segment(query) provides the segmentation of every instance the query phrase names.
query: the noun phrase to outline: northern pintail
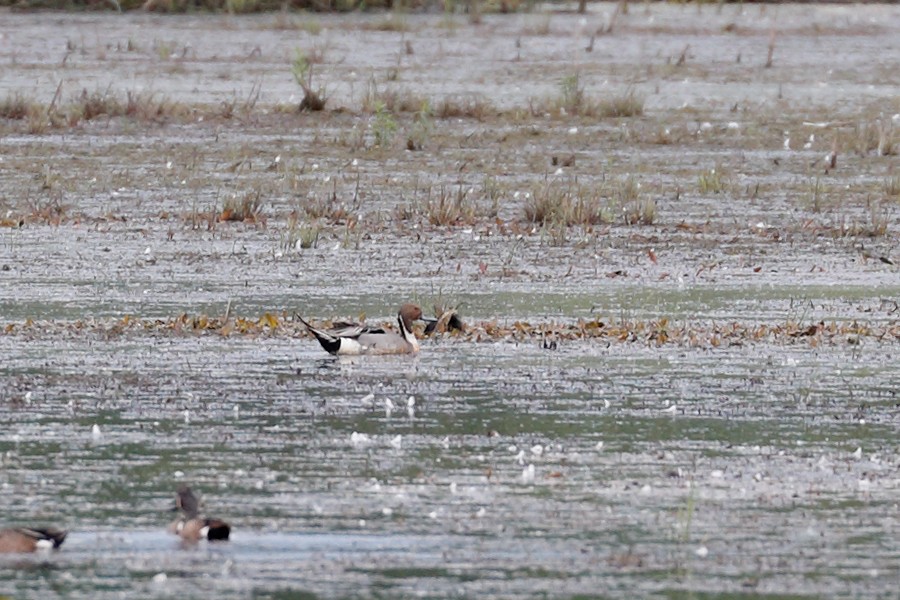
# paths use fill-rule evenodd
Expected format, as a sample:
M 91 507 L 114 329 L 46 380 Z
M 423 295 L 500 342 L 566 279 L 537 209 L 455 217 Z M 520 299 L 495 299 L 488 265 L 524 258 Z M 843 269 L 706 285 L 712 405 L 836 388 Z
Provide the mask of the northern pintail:
M 0 553 L 28 553 L 43 549 L 57 549 L 62 544 L 68 532 L 51 527 L 43 528 L 35 528 L 17 527 L 0 530 Z
M 219 519 L 202 518 L 199 514 L 199 503 L 198 499 L 189 486 L 183 484 L 178 488 L 175 502 L 177 507 L 173 509 L 182 511 L 182 517 L 175 521 L 169 528 L 170 532 L 180 536 L 184 540 L 194 542 L 204 539 L 212 541 L 223 540 L 228 540 L 230 533 L 230 525 Z
M 420 348 L 413 331 L 413 321 L 423 321 L 422 310 L 418 305 L 408 303 L 401 306 L 397 317 L 400 333 L 387 329 L 356 324 L 340 323 L 333 328 L 327 330 L 314 327 L 300 316 L 300 320 L 315 337 L 326 351 L 334 355 L 387 354 L 405 354 L 418 352 Z

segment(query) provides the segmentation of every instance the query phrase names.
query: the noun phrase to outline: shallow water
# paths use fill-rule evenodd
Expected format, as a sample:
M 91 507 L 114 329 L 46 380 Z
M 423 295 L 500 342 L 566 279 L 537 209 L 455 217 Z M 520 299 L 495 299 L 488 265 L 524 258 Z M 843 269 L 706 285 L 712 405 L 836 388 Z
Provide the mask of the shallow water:
M 600 3 L 585 20 L 572 14 L 487 16 L 481 26 L 451 16 L 405 15 L 406 31 L 379 31 L 384 15 L 258 17 L 3 14 L 0 93 L 19 91 L 47 105 L 62 81 L 65 98 L 83 89 L 151 90 L 199 112 L 260 90 L 260 106 L 232 117 L 151 121 L 105 119 L 29 134 L 22 123 L 5 121 L 0 190 L 0 310 L 0 525 L 55 523 L 72 531 L 59 553 L 0 558 L 0 595 L 22 598 L 204 597 L 661 597 L 893 597 L 898 576 L 898 428 L 896 200 L 887 189 L 897 158 L 854 149 L 856 123 L 893 118 L 899 14 L 897 6 L 636 7 L 588 54 L 583 48 L 612 8 Z M 470 324 L 658 323 L 707 333 L 660 342 L 644 334 L 559 342 L 551 351 L 536 336 L 426 339 L 420 356 L 335 359 L 285 323 L 295 311 L 315 321 L 344 317 L 390 320 L 400 301 L 456 303 Z M 526 196 L 539 185 L 605 184 L 633 177 L 657 206 L 654 224 L 572 227 L 563 239 L 521 219 Z M 486 98 L 506 114 L 437 119 L 422 152 L 352 142 L 372 137 L 373 116 L 358 106 L 370 79 L 383 89 Z M 644 116 L 620 119 L 531 115 L 528 105 L 555 93 L 574 68 L 593 97 L 633 88 L 646 97 Z M 186 481 L 201 494 L 207 512 L 233 524 L 233 540 L 187 547 L 165 532 L 176 486 Z M 431 225 L 422 210 L 423 188 L 469 189 L 482 205 L 490 177 L 500 188 L 497 215 L 449 225 Z M 319 73 L 338 112 L 312 115 L 280 114 L 270 105 L 299 99 L 289 68 L 295 47 L 322 54 Z M 285 243 L 291 210 L 332 193 L 360 220 L 357 228 L 323 218 L 319 244 L 302 250 Z M 222 316 L 279 315 L 279 327 L 240 334 L 169 326 L 180 314 Z M 204 221 L 230 195 L 262 190 L 262 223 Z M 744 338 L 707 334 L 730 323 L 800 332 Z M 862 325 L 854 334 L 801 335 L 818 322 Z M 724 190 L 704 193 L 697 182 L 715 168 L 728 174 Z M 836 138 L 841 143 L 839 168 L 826 174 L 819 162 Z M 778 32 L 774 68 L 761 68 L 773 26 Z M 550 157 L 576 156 L 575 165 L 557 170 Z M 312 18 L 324 27 L 317 36 L 302 27 Z M 397 114 L 404 132 L 413 116 Z
M 420 357 L 326 359 L 312 340 L 150 336 L 132 334 L 117 340 L 74 339 L 62 348 L 56 339 L 31 339 L 28 354 L 6 363 L 6 380 L 18 388 L 8 398 L 30 397 L 10 407 L 3 460 L 7 513 L 54 519 L 74 530 L 60 553 L 23 560 L 36 571 L 3 571 L 6 589 L 23 598 L 65 587 L 73 597 L 113 597 L 123 590 L 154 595 L 200 594 L 211 587 L 222 597 L 268 596 L 287 589 L 325 596 L 420 595 L 427 597 L 590 594 L 601 588 L 611 595 L 741 591 L 853 595 L 862 590 L 886 592 L 896 570 L 897 545 L 892 534 L 897 492 L 896 379 L 891 348 L 807 348 L 688 350 L 572 343 L 550 352 L 531 344 L 426 342 Z M 174 486 L 188 480 L 204 495 L 207 511 L 232 521 L 232 542 L 185 547 L 164 532 Z

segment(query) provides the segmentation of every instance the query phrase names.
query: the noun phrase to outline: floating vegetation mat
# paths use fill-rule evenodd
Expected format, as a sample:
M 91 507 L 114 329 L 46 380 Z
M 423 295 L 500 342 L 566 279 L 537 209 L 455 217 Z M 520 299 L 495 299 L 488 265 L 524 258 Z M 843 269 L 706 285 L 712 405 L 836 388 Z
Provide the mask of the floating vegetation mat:
M 654 320 L 637 320 L 621 322 L 606 322 L 598 319 L 569 322 L 550 322 L 534 323 L 518 320 L 508 323 L 489 321 L 467 323 L 464 330 L 426 336 L 465 342 L 538 342 L 548 349 L 556 349 L 562 341 L 597 340 L 613 343 L 633 343 L 659 346 L 668 344 L 695 347 L 737 346 L 754 343 L 799 343 L 815 347 L 821 344 L 838 345 L 843 344 L 854 345 L 866 340 L 887 343 L 900 341 L 900 321 L 878 324 L 833 321 L 813 323 L 791 322 L 772 324 L 730 322 L 726 323 L 687 323 L 661 318 Z M 293 337 L 309 336 L 301 323 L 292 316 L 265 313 L 259 317 L 219 317 L 183 314 L 169 319 L 143 319 L 128 315 L 114 319 L 93 319 L 70 321 L 42 321 L 29 319 L 22 322 L 5 324 L 2 329 L 3 335 L 27 337 L 98 335 L 107 337 L 138 334 L 178 336 L 199 335 Z M 384 322 L 379 325 L 390 328 L 392 323 Z M 423 328 L 419 326 L 417 333 L 422 336 Z M 321 325 L 331 326 L 330 320 Z

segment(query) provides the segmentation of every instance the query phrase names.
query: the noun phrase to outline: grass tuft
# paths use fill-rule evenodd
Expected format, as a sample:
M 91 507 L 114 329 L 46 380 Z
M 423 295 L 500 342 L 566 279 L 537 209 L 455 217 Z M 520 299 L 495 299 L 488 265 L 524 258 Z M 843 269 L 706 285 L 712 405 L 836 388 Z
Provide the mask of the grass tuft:
M 900 175 L 896 175 L 892 176 L 886 177 L 882 185 L 882 189 L 885 196 L 889 199 L 900 200 Z
M 481 121 L 495 114 L 496 110 L 486 98 L 476 95 L 451 95 L 443 98 L 438 102 L 434 110 L 435 116 L 442 119 L 455 118 L 466 118 Z
M 556 114 L 563 116 L 580 116 L 600 118 L 623 118 L 639 116 L 643 114 L 645 100 L 631 88 L 621 95 L 614 95 L 597 100 L 588 96 L 579 74 L 575 72 L 562 78 L 559 85 L 559 93 L 557 97 L 537 103 L 533 101 L 530 108 L 533 115 L 545 113 Z
M 472 189 L 459 183 L 454 194 L 441 185 L 436 197 L 429 196 L 424 205 L 425 215 L 429 223 L 436 226 L 465 225 L 471 225 L 477 222 L 478 213 L 476 204 L 471 196 Z
M 304 92 L 304 96 L 300 103 L 299 108 L 300 112 L 316 112 L 324 110 L 327 100 L 326 92 L 324 87 L 314 87 L 313 82 L 313 63 L 318 61 L 321 57 L 317 57 L 315 62 L 301 50 L 297 48 L 292 65 L 292 73 L 296 81 Z
M 630 117 L 641 116 L 644 111 L 644 105 L 645 101 L 643 97 L 635 93 L 634 89 L 629 89 L 626 93 L 601 100 L 597 106 L 597 116 L 604 118 Z
M 372 131 L 374 138 L 374 144 L 378 147 L 386 147 L 390 145 L 399 128 L 399 124 L 391 111 L 384 103 L 380 102 L 376 104 L 374 117 L 372 121 Z
M 11 95 L 7 95 L 0 103 L 0 118 L 15 120 L 23 120 L 28 117 L 34 105 L 34 101 L 26 98 L 18 92 Z
M 317 246 L 320 234 L 320 227 L 316 222 L 310 221 L 300 221 L 296 215 L 291 215 L 288 220 L 288 227 L 286 231 L 281 234 L 281 249 L 286 252 L 312 248 Z
M 583 185 L 575 181 L 567 184 L 549 180 L 533 186 L 524 206 L 524 214 L 526 221 L 543 225 L 554 224 L 587 226 L 613 222 L 609 204 L 604 200 L 597 186 Z
M 397 32 L 402 33 L 410 31 L 410 27 L 406 20 L 399 16 L 395 15 L 391 15 L 378 21 L 371 23 L 365 23 L 360 26 L 363 30 L 383 32 Z
M 723 174 L 721 168 L 713 168 L 699 174 L 698 179 L 698 187 L 701 194 L 716 194 L 724 192 L 727 188 L 727 179 Z
M 260 222 L 262 215 L 262 208 L 263 204 L 260 190 L 251 190 L 240 196 L 232 195 L 224 201 L 223 208 L 219 218 L 220 221 L 243 222 Z

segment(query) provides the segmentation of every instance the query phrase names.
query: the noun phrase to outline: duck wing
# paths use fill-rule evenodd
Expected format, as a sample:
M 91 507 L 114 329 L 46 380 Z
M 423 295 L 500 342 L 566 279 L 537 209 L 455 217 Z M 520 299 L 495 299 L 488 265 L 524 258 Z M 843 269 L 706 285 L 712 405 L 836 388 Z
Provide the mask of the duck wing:
M 349 322 L 336 322 L 327 332 L 336 337 L 349 338 L 356 338 L 368 334 L 385 334 L 385 328 Z

